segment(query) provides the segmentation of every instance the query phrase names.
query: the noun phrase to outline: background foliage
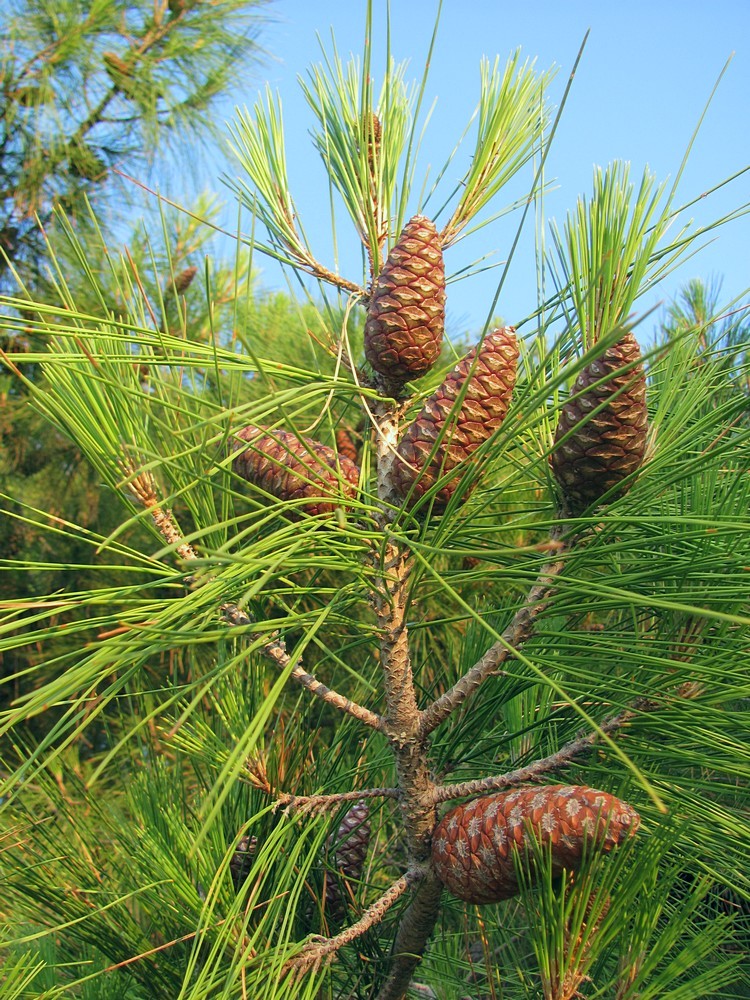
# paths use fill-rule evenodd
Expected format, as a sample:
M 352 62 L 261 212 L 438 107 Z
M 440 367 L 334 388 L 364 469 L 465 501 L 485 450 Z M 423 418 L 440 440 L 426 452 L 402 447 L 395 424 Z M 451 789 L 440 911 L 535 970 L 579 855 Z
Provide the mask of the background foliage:
M 7 357 L 4 400 L 22 400 L 29 422 L 4 487 L 3 564 L 25 580 L 1 596 L 0 649 L 6 669 L 2 783 L 3 996 L 174 997 L 372 996 L 383 982 L 400 909 L 339 955 L 333 965 L 294 984 L 280 980 L 281 967 L 310 930 L 331 934 L 350 922 L 402 872 L 404 830 L 389 798 L 373 803 L 369 861 L 343 923 L 325 909 L 326 840 L 344 812 L 298 817 L 273 809 L 274 791 L 315 794 L 394 785 L 386 740 L 287 684 L 260 654 L 280 629 L 291 655 L 355 701 L 383 710 L 377 637 L 367 595 L 373 576 L 367 556 L 374 537 L 373 444 L 364 435 L 362 494 L 351 512 L 326 520 L 289 521 L 283 504 L 248 490 L 229 471 L 229 436 L 247 423 L 287 427 L 333 444 L 337 429 L 359 425 L 361 399 L 374 406 L 375 391 L 357 384 L 363 310 L 348 294 L 369 281 L 367 253 L 342 278 L 316 260 L 283 182 L 283 133 L 271 94 L 233 129 L 243 171 L 235 191 L 266 230 L 245 237 L 230 265 L 201 260 L 204 234 L 190 218 L 164 216 L 163 237 L 141 236 L 116 255 L 106 234 L 94 251 L 79 216 L 58 215 L 58 236 L 47 249 L 54 279 L 43 295 L 19 288 L 3 300 L 3 329 L 16 338 L 24 315 L 29 350 Z M 525 888 L 518 899 L 481 910 L 448 898 L 413 996 L 572 997 L 571 981 L 587 996 L 692 998 L 748 996 L 748 600 L 750 588 L 747 329 L 742 311 L 720 308 L 717 291 L 693 282 L 647 349 L 651 436 L 646 465 L 630 494 L 566 527 L 579 539 L 530 642 L 433 736 L 429 761 L 439 779 L 456 782 L 522 767 L 648 698 L 623 732 L 570 764 L 564 780 L 605 788 L 636 804 L 644 823 L 638 841 L 612 858 L 591 857 L 576 882 Z M 637 307 L 638 292 L 678 259 L 694 234 L 669 235 L 671 196 L 648 176 L 633 189 L 624 166 L 602 171 L 538 260 L 556 294 L 518 323 L 524 349 L 509 434 L 485 450 L 477 490 L 441 517 L 399 519 L 392 530 L 416 560 L 408 598 L 416 685 L 423 705 L 449 688 L 503 631 L 546 562 L 549 531 L 560 522 L 548 462 L 557 413 L 575 376 Z M 370 86 L 371 66 L 328 54 L 309 79 L 314 144 L 359 231 L 373 245 L 421 207 L 409 152 L 421 125 L 421 90 L 405 86 L 403 69 L 386 63 L 381 91 Z M 505 169 L 526 170 L 532 196 L 541 186 L 540 160 L 553 136 L 554 116 L 492 117 L 499 95 L 519 73 L 519 96 L 543 96 L 545 78 L 512 59 L 484 70 L 478 130 L 485 135 L 468 178 L 446 178 L 445 232 L 458 231 L 501 189 Z M 248 252 L 267 252 L 321 281 L 317 299 L 300 303 L 255 290 Z M 200 557 L 188 566 L 132 493 L 138 475 L 150 478 Z M 374 107 L 384 115 L 383 165 L 373 182 L 360 124 Z M 229 862 L 243 832 L 258 838 L 248 880 L 235 892 Z M 218 610 L 227 601 L 249 609 L 253 625 L 229 628 Z M 407 421 L 452 362 L 417 385 Z M 487 152 L 506 127 L 517 141 L 503 160 Z M 130 100 L 125 81 L 106 72 L 118 102 Z M 177 277 L 192 265 L 199 269 L 180 295 Z M 71 470 L 84 461 L 94 477 L 69 475 Z

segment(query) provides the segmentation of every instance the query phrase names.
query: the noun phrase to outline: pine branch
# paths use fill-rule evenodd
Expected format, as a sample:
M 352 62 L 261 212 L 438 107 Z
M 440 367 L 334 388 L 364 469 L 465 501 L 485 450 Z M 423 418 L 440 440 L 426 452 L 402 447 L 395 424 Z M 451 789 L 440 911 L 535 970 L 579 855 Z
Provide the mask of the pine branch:
M 77 144 L 93 129 L 102 122 L 104 113 L 111 102 L 120 93 L 124 93 L 122 86 L 115 82 L 109 89 L 98 103 L 70 137 L 69 144 Z M 140 45 L 135 50 L 138 58 L 145 55 L 153 48 L 165 40 L 170 32 L 174 31 L 179 19 L 169 19 L 161 25 L 156 25 L 144 35 Z
M 400 807 L 406 838 L 410 869 L 427 865 L 422 882 L 400 923 L 395 946 L 397 956 L 388 983 L 408 985 L 413 970 L 420 960 L 439 913 L 440 888 L 430 866 L 431 835 L 437 819 L 434 801 L 434 786 L 428 770 L 426 737 L 420 731 L 420 714 L 417 703 L 410 657 L 408 628 L 406 623 L 407 587 L 411 565 L 409 552 L 387 537 L 391 515 L 387 506 L 393 497 L 392 469 L 398 437 L 398 409 L 391 400 L 381 400 L 375 408 L 378 490 L 380 503 L 379 524 L 387 539 L 380 554 L 380 570 L 371 594 L 381 636 L 380 661 L 383 674 L 387 709 L 383 724 L 396 760 Z M 398 956 L 401 951 L 410 953 L 408 959 Z M 384 995 L 401 996 L 401 991 Z
M 282 808 L 286 813 L 315 814 L 335 810 L 341 803 L 351 801 L 358 801 L 362 799 L 383 798 L 398 798 L 400 794 L 399 789 L 394 787 L 382 787 L 348 792 L 305 796 L 297 796 L 293 794 L 281 792 L 277 794 L 277 806 Z
M 184 537 L 172 514 L 158 503 L 155 482 L 149 472 L 129 477 L 128 485 L 134 495 L 151 513 L 156 528 L 170 546 L 175 546 L 179 555 L 186 561 L 196 560 L 198 556 L 194 548 L 184 541 Z M 303 668 L 299 663 L 291 669 L 290 677 L 318 698 L 374 729 L 381 729 L 383 722 L 380 716 L 328 687 Z M 261 653 L 283 671 L 289 667 L 291 659 L 282 640 L 275 636 L 260 647 Z M 233 603 L 227 602 L 220 607 L 225 619 L 235 626 L 249 626 L 253 624 L 253 617 Z M 127 463 L 121 463 L 126 473 L 131 471 Z
M 602 734 L 609 735 L 623 728 L 640 712 L 653 711 L 658 707 L 655 703 L 642 699 L 635 702 L 633 706 L 602 722 L 598 730 L 584 736 L 578 737 L 547 757 L 538 760 L 526 766 L 504 774 L 452 785 L 444 785 L 435 789 L 435 802 L 439 803 L 458 798 L 473 796 L 535 780 L 551 772 L 566 766 L 576 757 L 592 747 Z
M 374 903 L 367 909 L 359 920 L 333 938 L 315 937 L 284 967 L 283 973 L 292 973 L 295 978 L 299 978 L 309 972 L 317 971 L 323 963 L 329 963 L 336 952 L 346 945 L 360 937 L 371 928 L 381 922 L 390 908 L 395 904 L 413 883 L 424 877 L 424 872 L 419 868 L 413 868 L 402 876 Z
M 298 664 L 291 669 L 290 677 L 316 697 L 342 712 L 349 715 L 373 729 L 381 730 L 384 722 L 380 716 L 328 687 Z M 282 671 L 286 670 L 291 662 L 291 658 L 286 650 L 284 640 L 277 638 L 273 638 L 262 645 L 260 651 L 266 659 L 270 660 Z M 251 625 L 253 621 L 250 615 L 232 604 L 223 604 L 222 609 L 225 616 L 230 615 L 234 624 Z
M 420 734 L 424 737 L 430 734 L 482 685 L 487 678 L 496 673 L 499 667 L 515 654 L 533 634 L 535 623 L 540 614 L 546 609 L 548 600 L 554 591 L 554 582 L 565 566 L 564 556 L 570 545 L 558 541 L 557 553 L 560 557 L 543 568 L 523 605 L 516 612 L 512 621 L 503 633 L 501 638 L 447 691 L 421 713 Z

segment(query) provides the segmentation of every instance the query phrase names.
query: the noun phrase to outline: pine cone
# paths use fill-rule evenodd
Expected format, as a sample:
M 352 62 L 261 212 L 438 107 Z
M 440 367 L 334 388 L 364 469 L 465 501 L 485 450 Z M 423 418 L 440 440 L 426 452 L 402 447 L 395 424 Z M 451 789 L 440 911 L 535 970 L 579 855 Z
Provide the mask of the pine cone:
M 518 893 L 519 888 L 512 851 L 522 850 L 532 835 L 542 847 L 551 846 L 553 875 L 559 875 L 563 870 L 576 871 L 580 864 L 585 842 L 594 838 L 601 849 L 609 850 L 637 831 L 639 816 L 629 805 L 606 793 L 582 786 L 555 785 L 531 787 L 479 798 L 450 810 L 437 825 L 432 839 L 432 858 L 437 875 L 452 894 L 468 902 L 480 904 L 501 901 Z
M 440 478 L 467 460 L 500 426 L 506 414 L 515 383 L 518 349 L 513 327 L 504 327 L 496 330 L 486 336 L 482 344 L 464 357 L 425 404 L 418 417 L 405 433 L 399 445 L 393 467 L 393 481 L 395 489 L 404 498 L 411 492 L 410 504 L 414 504 L 432 488 Z M 462 476 L 458 474 L 435 493 L 434 503 L 437 510 L 446 507 Z M 458 411 L 451 414 L 451 425 L 444 431 L 445 424 L 459 395 L 463 398 Z M 430 461 L 429 457 L 442 433 L 442 440 Z
M 244 835 L 240 839 L 229 863 L 230 871 L 235 890 L 238 891 L 247 878 L 251 869 L 257 849 L 258 841 L 255 835 Z
M 328 853 L 333 855 L 334 866 L 341 879 L 330 872 L 326 881 L 326 906 L 333 919 L 342 919 L 346 908 L 346 894 L 342 892 L 341 881 L 357 881 L 361 878 L 369 845 L 371 829 L 368 806 L 364 800 L 360 800 L 344 816 L 335 834 L 328 839 Z
M 172 295 L 181 295 L 185 293 L 195 278 L 198 268 L 193 265 L 184 269 L 174 276 L 174 280 L 169 280 L 166 285 L 164 292 L 165 296 Z
M 345 428 L 341 428 L 336 431 L 336 448 L 339 455 L 344 457 L 355 464 L 359 461 L 359 453 L 362 439 L 360 434 L 352 429 Z
M 302 509 L 311 516 L 332 512 L 345 500 L 355 496 L 359 477 L 359 469 L 354 463 L 319 442 L 306 438 L 301 439 L 292 433 L 279 429 L 270 431 L 251 425 L 236 433 L 237 438 L 251 445 L 248 449 L 240 451 L 233 463 L 233 470 L 243 478 L 284 502 L 308 498 Z
M 384 376 L 386 383 L 385 389 L 395 395 L 404 383 L 426 373 L 438 359 L 441 349 L 445 318 L 445 279 L 443 257 L 437 231 L 432 221 L 422 216 L 416 216 L 408 222 L 390 253 L 372 292 L 364 334 L 364 343 L 366 358 L 374 370 Z
M 639 346 L 632 334 L 628 332 L 619 342 L 606 350 L 602 356 L 586 366 L 577 379 L 573 391 L 576 398 L 571 398 L 562 408 L 555 436 L 555 444 L 551 459 L 552 470 L 573 515 L 581 512 L 639 469 L 645 453 L 647 430 L 646 382 L 643 365 L 639 363 L 623 372 L 618 370 L 640 360 Z M 599 386 L 590 386 L 611 373 L 617 373 Z M 583 422 L 587 415 L 606 403 L 598 413 Z M 622 486 L 619 493 L 627 492 L 632 482 Z

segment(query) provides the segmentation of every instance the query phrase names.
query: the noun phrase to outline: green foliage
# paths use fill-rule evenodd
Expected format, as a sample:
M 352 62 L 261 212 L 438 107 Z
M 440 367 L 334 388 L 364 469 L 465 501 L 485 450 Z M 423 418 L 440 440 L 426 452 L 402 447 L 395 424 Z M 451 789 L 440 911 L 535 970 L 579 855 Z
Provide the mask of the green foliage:
M 113 169 L 131 170 L 170 141 L 178 151 L 189 148 L 210 129 L 209 108 L 260 54 L 255 40 L 264 0 L 223 0 L 217 3 L 169 3 L 138 0 L 14 0 L 4 5 L 0 31 L 3 53 L 0 74 L 0 276 L 5 290 L 15 283 L 7 270 L 9 261 L 29 280 L 40 267 L 45 252 L 35 218 L 47 223 L 56 204 L 75 215 L 84 207 L 87 194 L 101 195 L 112 188 Z
M 258 0 L 224 0 L 220 3 L 45 2 L 20 0 L 4 5 L 0 26 L 2 43 L 0 141 L 0 288 L 13 291 L 15 322 L 6 323 L 0 344 L 10 361 L 0 374 L 0 477 L 4 496 L 0 540 L 4 562 L 0 595 L 17 601 L 57 586 L 69 591 L 84 590 L 108 572 L 118 579 L 107 554 L 97 553 L 98 537 L 115 529 L 119 515 L 77 444 L 29 407 L 29 384 L 43 378 L 38 357 L 45 347 L 44 322 L 31 302 L 54 309 L 68 308 L 72 295 L 79 311 L 121 316 L 131 308 L 134 282 L 142 282 L 142 306 L 155 321 L 198 338 L 214 338 L 216 320 L 231 325 L 225 309 L 239 282 L 249 282 L 247 259 L 216 268 L 212 307 L 200 295 L 170 296 L 170 281 L 187 266 L 201 266 L 208 230 L 187 216 L 165 216 L 162 235 L 137 228 L 128 241 L 129 262 L 109 256 L 110 235 L 101 221 L 107 204 L 129 205 L 133 201 L 115 181 L 112 167 L 136 172 L 150 158 L 171 148 L 178 155 L 189 145 L 193 162 L 196 141 L 211 133 L 211 119 L 204 113 L 259 57 L 255 40 L 263 6 Z M 210 224 L 217 207 L 204 197 L 195 204 L 196 214 Z M 8 564 L 34 564 L 34 571 L 18 574 Z M 49 271 L 48 243 L 52 244 L 57 273 Z M 2 673 L 14 672 L 16 661 L 5 656 Z M 143 366 L 139 374 L 146 382 L 153 375 Z M 96 217 L 91 211 L 89 197 L 99 206 Z
M 268 231 L 250 245 L 321 279 L 316 303 L 248 293 L 249 264 L 240 254 L 232 273 L 204 262 L 182 296 L 174 295 L 184 268 L 198 265 L 199 235 L 183 222 L 179 256 L 161 258 L 146 240 L 96 274 L 73 227 L 61 224 L 67 247 L 53 246 L 57 299 L 5 298 L 2 328 L 11 329 L 23 305 L 37 342 L 12 373 L 50 429 L 85 453 L 113 509 L 108 531 L 83 531 L 62 496 L 56 521 L 14 499 L 19 523 L 41 527 L 47 546 L 83 544 L 107 561 L 106 580 L 68 589 L 73 562 L 43 554 L 8 563 L 31 577 L 24 599 L 1 601 L 0 652 L 11 658 L 13 702 L 1 716 L 4 897 L 0 906 L 10 995 L 110 997 L 375 997 L 389 976 L 391 943 L 407 909 L 399 903 L 325 965 L 293 980 L 283 971 L 309 933 L 332 935 L 343 927 L 325 906 L 326 879 L 334 876 L 325 846 L 347 806 L 293 813 L 275 807 L 287 797 L 391 789 L 398 781 L 388 736 L 290 683 L 298 665 L 371 712 L 384 712 L 383 651 L 373 604 L 382 582 L 379 561 L 393 544 L 411 561 L 406 612 L 415 685 L 423 708 L 457 683 L 526 607 L 529 592 L 564 538 L 565 562 L 531 632 L 475 696 L 434 730 L 427 755 L 437 780 L 459 782 L 515 771 L 559 751 L 583 732 L 600 738 L 567 762 L 563 781 L 605 788 L 636 806 L 643 820 L 638 837 L 606 857 L 593 850 L 574 880 L 548 878 L 549 858 L 535 857 L 542 877 L 513 900 L 481 909 L 447 898 L 412 995 L 570 998 L 574 995 L 689 998 L 743 996 L 750 987 L 746 962 L 750 859 L 747 647 L 750 629 L 750 482 L 747 476 L 747 327 L 741 315 L 722 320 L 707 290 L 693 284 L 646 355 L 651 432 L 645 465 L 629 493 L 562 523 L 548 462 L 558 412 L 576 375 L 612 342 L 625 322 L 647 340 L 630 313 L 639 294 L 691 243 L 688 230 L 667 246 L 653 181 L 634 191 L 621 164 L 602 172 L 554 245 L 558 295 L 544 307 L 545 325 L 527 321 L 516 392 L 502 432 L 486 441 L 445 514 L 420 520 L 394 504 L 386 524 L 372 475 L 380 462 L 372 429 L 382 402 L 362 366 L 361 303 L 380 259 L 382 224 L 411 212 L 411 141 L 418 133 L 422 87 L 411 90 L 389 60 L 376 109 L 368 64 L 343 66 L 334 51 L 304 84 L 317 124 L 313 141 L 369 250 L 369 268 L 343 279 L 313 257 L 286 188 L 280 102 L 271 96 L 238 119 L 233 136 L 247 176 L 236 191 Z M 321 517 L 250 487 L 232 472 L 233 434 L 248 424 L 292 430 L 330 445 L 363 414 L 360 492 L 347 508 Z M 448 217 L 457 234 L 552 137 L 536 116 L 547 80 L 513 55 L 504 73 L 484 67 L 477 134 L 489 141 L 511 128 L 515 142 L 490 154 L 484 169 L 449 183 Z M 348 927 L 403 874 L 407 828 L 392 794 L 371 799 L 372 840 L 365 872 L 349 889 Z M 366 148 L 366 115 L 375 110 L 384 122 L 374 190 Z M 256 837 L 245 881 L 235 887 L 230 863 L 243 835 Z M 445 372 L 429 374 L 402 407 L 407 424 Z M 44 379 L 27 375 L 25 366 L 43 365 Z M 282 639 L 289 655 L 268 660 Z

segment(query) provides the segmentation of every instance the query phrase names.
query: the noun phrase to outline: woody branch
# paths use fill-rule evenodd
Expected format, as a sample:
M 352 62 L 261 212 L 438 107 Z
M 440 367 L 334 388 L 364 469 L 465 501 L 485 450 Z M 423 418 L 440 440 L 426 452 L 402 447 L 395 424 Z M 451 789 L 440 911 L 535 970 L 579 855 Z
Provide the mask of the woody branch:
M 149 512 L 156 528 L 168 544 L 174 548 L 184 561 L 198 560 L 198 554 L 190 543 L 186 542 L 183 534 L 172 513 L 158 501 L 155 482 L 149 472 L 129 476 L 128 485 L 133 495 Z M 380 716 L 328 687 L 297 663 L 291 667 L 290 677 L 316 697 L 373 729 L 382 729 L 383 721 Z M 262 643 L 260 650 L 263 656 L 283 671 L 289 668 L 292 661 L 286 650 L 283 640 L 276 636 Z M 255 623 L 248 613 L 231 602 L 225 602 L 220 608 L 226 621 L 235 626 L 251 626 Z
M 545 565 L 524 603 L 518 610 L 498 641 L 494 643 L 480 659 L 447 691 L 422 712 L 420 724 L 420 734 L 425 736 L 432 732 L 462 704 L 478 690 L 480 686 L 506 662 L 513 657 L 532 636 L 537 618 L 545 609 L 554 589 L 554 582 L 565 566 L 565 555 L 567 546 L 559 542 L 558 552 L 559 558 Z

